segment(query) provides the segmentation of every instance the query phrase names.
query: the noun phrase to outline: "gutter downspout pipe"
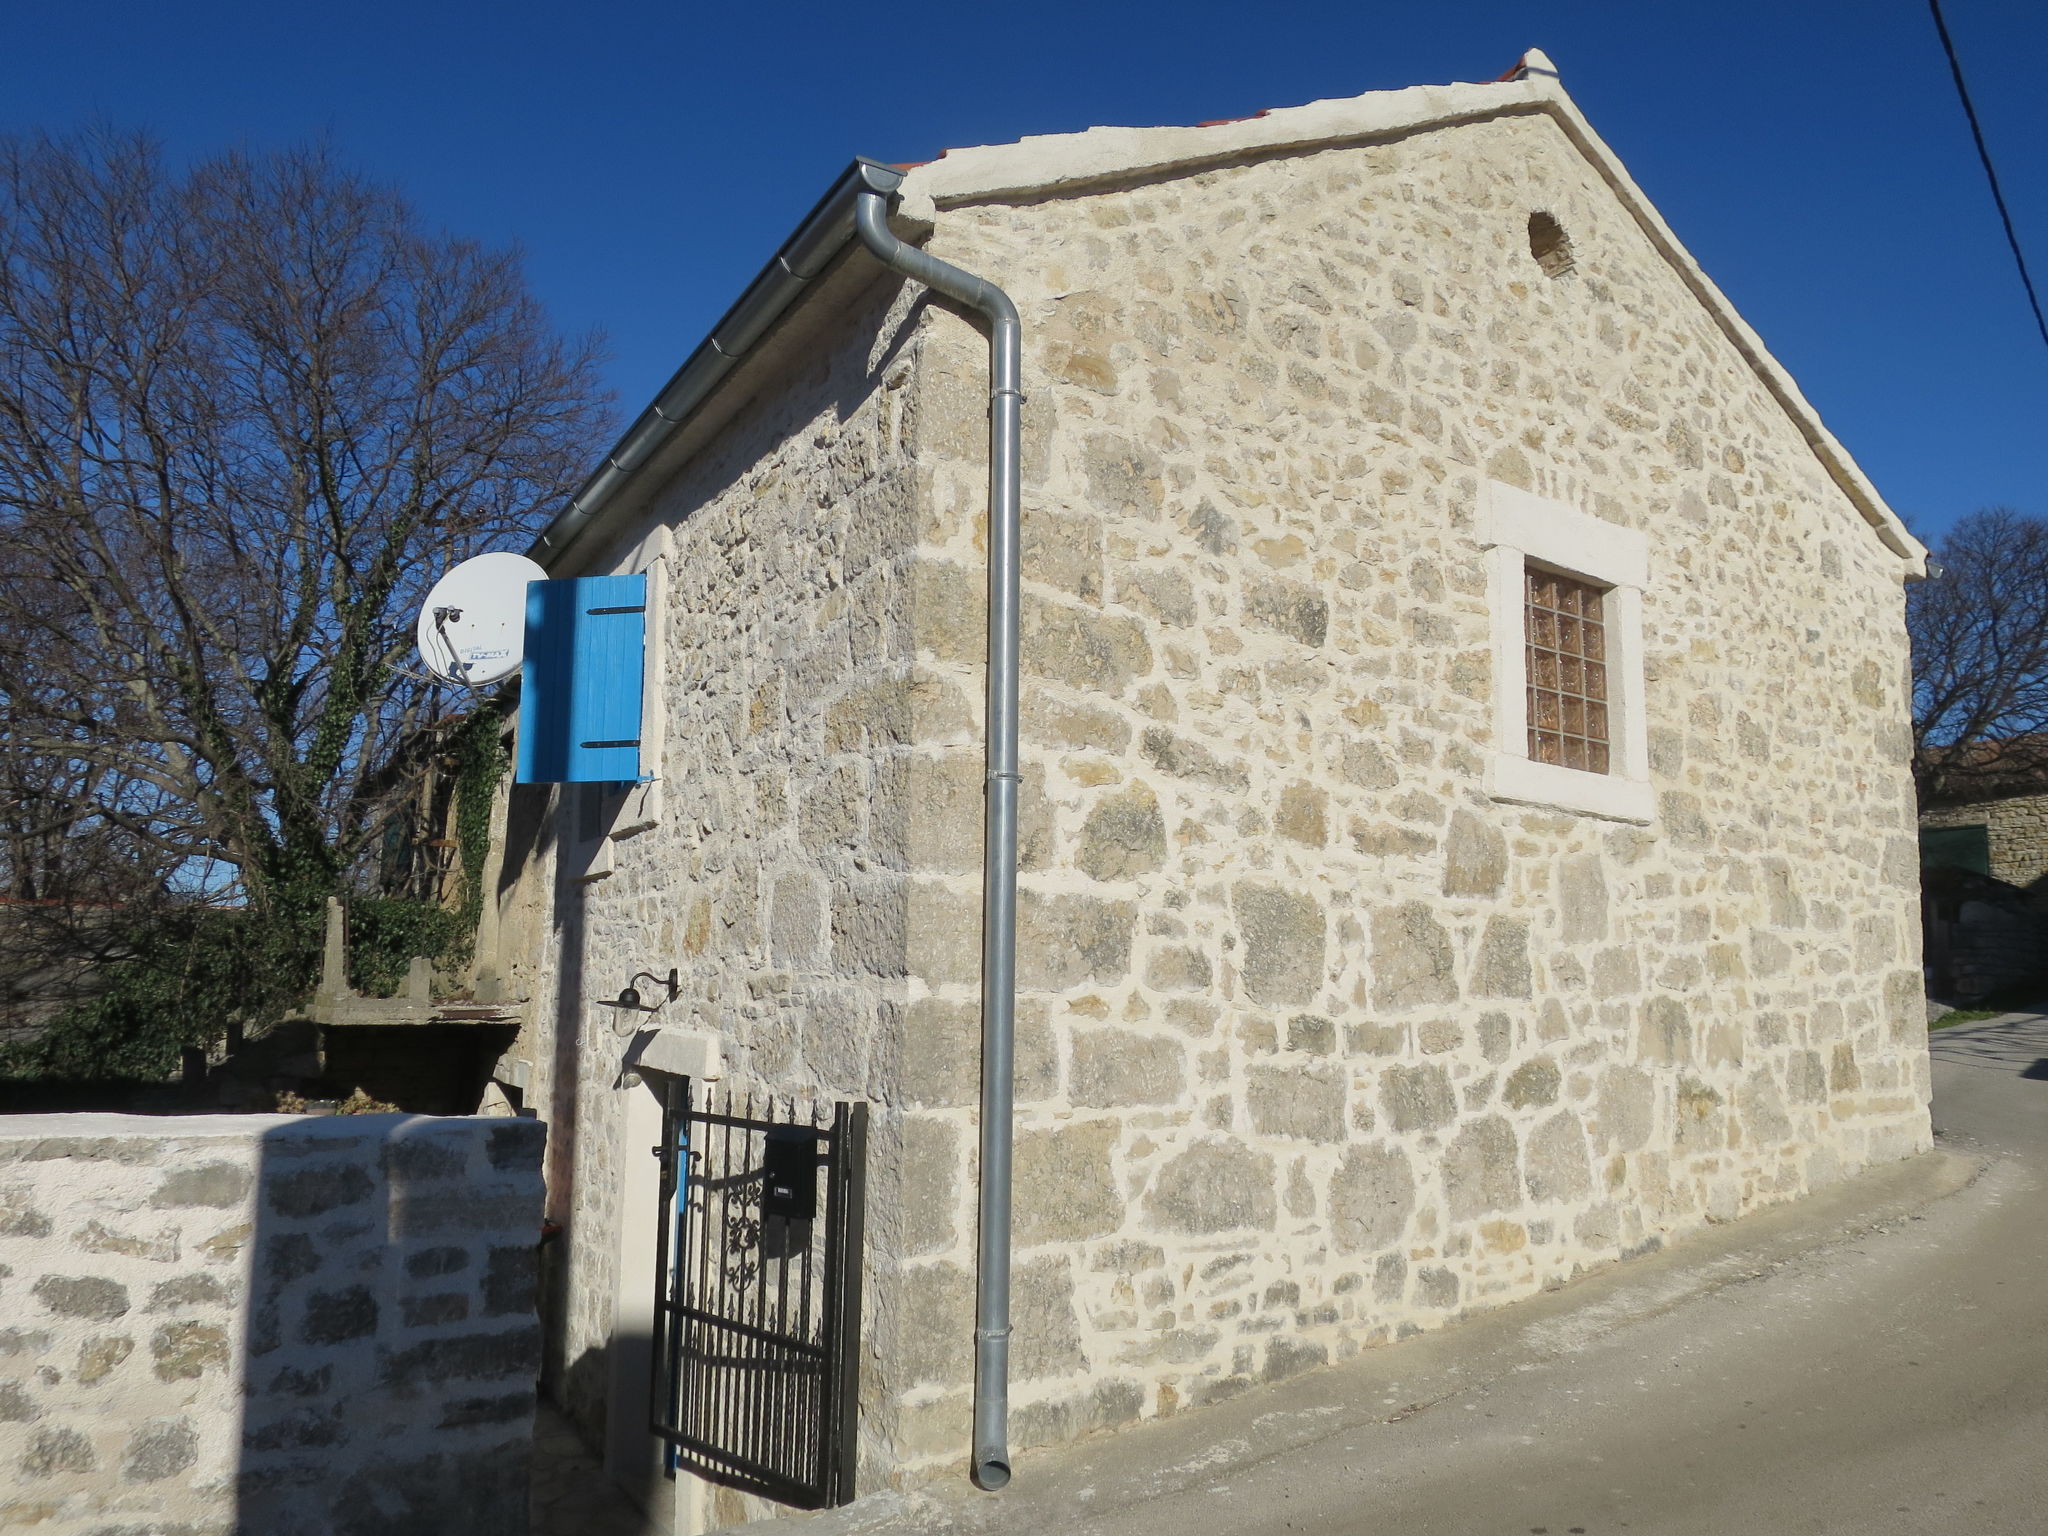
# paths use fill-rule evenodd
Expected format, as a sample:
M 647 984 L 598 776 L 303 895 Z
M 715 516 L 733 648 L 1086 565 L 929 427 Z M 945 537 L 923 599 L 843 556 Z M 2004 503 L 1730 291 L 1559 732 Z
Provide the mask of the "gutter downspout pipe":
M 995 285 L 901 241 L 888 227 L 888 192 L 863 189 L 856 200 L 855 223 L 860 240 L 884 265 L 985 316 L 990 326 L 990 407 L 988 633 L 978 1258 L 972 1480 L 984 1490 L 998 1490 L 1011 1479 L 1007 1431 L 1009 1376 L 1016 898 L 1018 850 L 1019 726 L 1021 327 L 1015 304 Z

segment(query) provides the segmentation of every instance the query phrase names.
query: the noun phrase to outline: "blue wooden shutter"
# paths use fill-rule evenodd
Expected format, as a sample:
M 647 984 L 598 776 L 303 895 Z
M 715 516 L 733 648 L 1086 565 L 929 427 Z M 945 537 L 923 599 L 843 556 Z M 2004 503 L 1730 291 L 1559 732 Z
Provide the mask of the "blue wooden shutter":
M 525 647 L 518 741 L 517 781 L 527 783 L 634 781 L 642 776 L 641 744 L 646 587 L 644 574 L 540 581 L 528 585 Z

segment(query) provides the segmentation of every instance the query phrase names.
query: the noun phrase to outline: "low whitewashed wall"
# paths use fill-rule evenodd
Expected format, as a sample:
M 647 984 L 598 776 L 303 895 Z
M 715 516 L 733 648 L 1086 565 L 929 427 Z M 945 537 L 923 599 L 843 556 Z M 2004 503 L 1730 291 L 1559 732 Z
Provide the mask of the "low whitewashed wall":
M 533 1300 L 544 1128 L 536 1121 L 409 1117 L 154 1117 L 97 1114 L 0 1117 L 0 1530 L 33 1529 L 40 1536 L 405 1536 L 516 1536 L 526 1528 L 527 1468 L 539 1347 Z

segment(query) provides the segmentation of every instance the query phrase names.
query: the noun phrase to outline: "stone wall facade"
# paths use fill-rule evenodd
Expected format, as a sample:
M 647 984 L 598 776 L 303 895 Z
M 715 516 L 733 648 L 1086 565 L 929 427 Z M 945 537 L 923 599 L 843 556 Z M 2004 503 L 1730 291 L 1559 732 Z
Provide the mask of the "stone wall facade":
M 1929 1144 L 1900 556 L 1886 549 L 1777 398 L 1551 117 L 1513 115 L 1038 196 L 941 204 L 929 248 L 1002 284 L 1023 312 L 1026 379 L 1024 692 L 1014 1441 L 1020 1448 L 1197 1405 L 1518 1296 Z M 595 1002 L 641 966 L 683 974 L 669 1024 L 719 1036 L 731 1085 L 874 1103 L 862 1485 L 913 1482 L 963 1465 L 971 1372 L 986 480 L 983 339 L 958 316 L 881 281 L 589 568 L 667 562 L 660 805 L 621 801 L 597 871 L 564 829 L 520 837 L 505 932 L 535 935 L 527 970 L 556 1114 L 575 1117 L 555 1192 L 573 1222 L 563 1370 L 603 1343 L 620 1150 L 607 1131 L 624 1044 Z M 1486 791 L 1495 658 L 1478 513 L 1488 481 L 1541 494 L 1648 537 L 1643 627 L 1654 818 L 1644 826 L 1496 801 Z M 1530 252 L 1532 209 L 1561 221 L 1575 262 L 1554 276 Z M 700 1520 L 728 1524 L 770 1507 L 720 1492 Z
M 528 1120 L 226 1116 L 171 1118 L 86 1114 L 0 1118 L 0 1284 L 8 1319 L 0 1334 L 0 1528 L 68 1536 L 375 1536 L 518 1533 L 526 1529 L 526 1479 L 539 1348 L 535 1287 L 543 1126 Z
M 1919 825 L 1928 829 L 1982 825 L 1987 829 L 1991 876 L 2024 889 L 2048 874 L 2048 795 L 2025 795 L 2006 799 L 1932 809 L 1920 817 Z

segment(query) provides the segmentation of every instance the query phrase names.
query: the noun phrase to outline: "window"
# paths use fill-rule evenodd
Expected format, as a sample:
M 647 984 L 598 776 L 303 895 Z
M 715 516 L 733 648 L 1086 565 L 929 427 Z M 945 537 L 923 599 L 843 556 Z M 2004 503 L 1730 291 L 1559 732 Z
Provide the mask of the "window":
M 1557 219 L 1545 210 L 1530 214 L 1527 227 L 1531 254 L 1547 277 L 1557 278 L 1571 272 L 1576 262 L 1569 236 Z
M 1597 519 L 1564 503 L 1490 481 L 1482 488 L 1481 541 L 1488 549 L 1489 591 L 1494 619 L 1495 743 L 1488 760 L 1487 791 L 1496 799 L 1640 823 L 1654 820 L 1654 795 L 1649 780 L 1642 658 L 1641 594 L 1647 579 L 1647 541 L 1642 533 Z
M 1530 760 L 1604 774 L 1609 771 L 1610 747 L 1603 614 L 1603 587 L 1525 564 L 1524 596 L 1528 753 Z

